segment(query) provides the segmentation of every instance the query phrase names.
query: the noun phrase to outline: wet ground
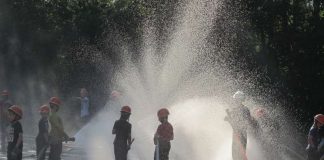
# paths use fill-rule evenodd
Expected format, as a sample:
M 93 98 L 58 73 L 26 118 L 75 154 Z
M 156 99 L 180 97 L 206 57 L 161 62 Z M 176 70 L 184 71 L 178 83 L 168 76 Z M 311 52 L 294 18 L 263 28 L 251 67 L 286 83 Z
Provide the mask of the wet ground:
M 81 147 L 78 147 L 76 146 L 72 143 L 63 143 L 63 147 L 62 160 L 86 160 L 86 158 L 85 153 Z M 35 142 L 35 137 L 25 136 L 24 137 L 23 158 L 25 160 L 35 160 L 36 158 L 36 152 L 35 147 L 36 149 Z M 6 153 L 1 153 L 0 151 L 0 160 L 6 160 Z M 47 153 L 48 155 L 48 150 Z
M 231 160 L 231 139 L 227 136 L 223 135 L 231 135 L 231 132 L 227 132 L 226 128 L 222 127 L 223 121 L 218 120 L 214 122 L 219 122 L 218 126 L 221 126 L 213 130 L 209 130 L 215 126 L 215 124 L 204 123 L 208 130 L 204 128 L 205 137 L 199 136 L 202 132 L 194 127 L 186 127 L 184 123 L 181 122 L 183 114 L 182 110 L 173 113 L 179 115 L 180 119 L 171 119 L 171 121 L 178 125 L 175 127 L 176 138 L 172 143 L 172 147 L 170 153 L 170 159 L 176 160 L 189 159 L 202 159 L 206 160 L 210 159 L 217 160 Z M 63 143 L 63 147 L 62 160 L 110 160 L 114 159 L 113 146 L 113 142 L 115 135 L 110 134 L 115 120 L 119 117 L 117 110 L 116 113 L 106 113 L 100 114 L 79 130 L 74 135 L 70 130 L 69 134 L 76 138 L 76 142 Z M 135 121 L 131 118 L 134 128 L 132 134 L 135 140 L 129 153 L 128 154 L 129 159 L 134 160 L 146 160 L 153 159 L 154 152 L 153 135 L 156 126 L 152 126 L 146 124 L 154 120 L 150 117 Z M 282 157 L 280 158 L 272 158 L 278 160 L 305 160 L 304 146 L 296 141 L 295 142 L 292 136 L 293 142 L 288 139 L 286 143 L 291 145 L 279 145 L 282 150 L 276 157 Z M 265 160 L 262 149 L 262 148 L 256 139 L 252 137 L 248 137 L 247 155 L 249 160 Z M 23 159 L 26 160 L 36 160 L 35 141 L 35 137 L 29 135 L 25 131 L 24 136 Z M 191 119 L 194 117 L 199 117 L 194 121 L 201 121 L 201 117 L 193 112 L 190 115 Z M 0 153 L 0 160 L 6 160 L 6 153 Z M 148 126 L 144 129 L 142 126 L 144 125 Z M 192 146 L 200 146 L 193 149 Z M 223 132 L 218 132 L 221 128 Z M 190 106 L 198 106 L 194 104 Z M 206 119 L 206 122 L 211 120 Z M 214 148 L 218 146 L 220 148 Z

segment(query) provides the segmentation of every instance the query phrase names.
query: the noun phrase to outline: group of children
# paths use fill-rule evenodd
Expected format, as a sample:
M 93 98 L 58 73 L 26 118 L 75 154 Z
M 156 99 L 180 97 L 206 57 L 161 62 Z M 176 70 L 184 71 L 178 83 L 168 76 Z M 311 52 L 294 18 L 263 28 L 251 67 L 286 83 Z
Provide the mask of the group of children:
M 65 132 L 61 118 L 57 113 L 60 110 L 61 102 L 58 97 L 52 97 L 49 101 L 49 107 L 46 105 L 41 106 L 39 110 L 41 117 L 38 124 L 39 132 L 36 138 L 36 151 L 38 160 L 44 160 L 47 148 L 50 148 L 49 160 L 59 160 L 62 152 L 62 142 L 72 140 Z M 8 99 L 9 92 L 5 90 L 1 94 L 0 108 L 1 120 L 1 142 L 2 152 L 4 149 L 4 132 L 7 132 L 7 160 L 22 160 L 23 138 L 23 131 L 21 123 L 18 121 L 22 118 L 23 114 L 21 107 L 17 105 L 11 105 Z M 234 160 L 238 160 L 247 159 L 245 153 L 247 138 L 247 126 L 255 123 L 250 114 L 249 110 L 242 103 L 244 99 L 244 94 L 241 92 L 237 92 L 233 97 L 239 107 L 236 107 L 230 111 L 227 111 L 228 115 L 225 120 L 229 122 L 233 128 L 233 135 L 232 156 Z M 119 120 L 116 121 L 113 127 L 112 134 L 115 134 L 114 147 L 115 160 L 127 160 L 127 154 L 134 140 L 131 136 L 131 131 L 132 125 L 128 122 L 131 114 L 131 108 L 128 106 L 123 106 L 120 111 L 121 115 Z M 170 141 L 174 139 L 173 129 L 172 125 L 168 122 L 169 111 L 165 108 L 161 108 L 157 113 L 158 118 L 161 123 L 158 127 L 154 136 L 154 143 L 156 147 L 154 155 L 154 160 L 169 160 L 169 154 L 171 147 Z M 324 115 L 319 114 L 314 117 L 314 122 L 309 132 L 308 137 L 307 156 L 308 160 L 324 160 L 321 156 L 324 152 L 324 144 L 322 139 L 324 134 Z M 264 118 L 265 111 L 259 108 L 256 112 L 256 118 L 261 118 L 260 122 L 265 121 L 263 122 L 269 123 L 269 119 Z M 7 118 L 9 121 L 9 125 L 4 117 L 4 108 L 7 108 Z M 263 123 L 258 123 L 259 129 Z M 277 125 L 270 124 L 272 127 Z M 49 130 L 49 125 L 51 129 Z
M 46 105 L 41 106 L 39 110 L 41 117 L 38 125 L 39 129 L 39 132 L 36 138 L 36 148 L 37 160 L 45 160 L 46 151 L 49 146 L 50 149 L 49 160 L 60 160 L 61 155 L 62 151 L 62 142 L 71 140 L 67 134 L 65 133 L 62 121 L 60 117 L 57 113 L 59 110 L 61 103 L 60 99 L 57 97 L 52 97 L 49 101 L 49 107 Z M 23 138 L 23 131 L 22 126 L 19 120 L 23 117 L 23 112 L 20 106 L 16 105 L 11 105 L 7 108 L 8 105 L 3 105 L 3 99 L 0 104 L 1 114 L 2 121 L 2 125 L 5 125 L 5 115 L 10 123 L 6 126 L 6 131 L 2 130 L 1 131 L 2 136 L 6 134 L 7 142 L 7 160 L 22 160 Z M 1 95 L 6 99 L 9 95 L 7 91 L 3 91 Z M 8 112 L 3 111 L 6 107 Z M 2 150 L 4 150 L 4 145 L 2 145 Z M 1 140 L 2 144 L 5 140 Z M 50 131 L 48 130 L 50 125 Z
M 62 121 L 60 117 L 57 113 L 59 111 L 62 101 L 57 97 L 52 97 L 49 101 L 49 105 L 43 105 L 38 109 L 41 116 L 38 125 L 39 131 L 36 137 L 36 150 L 37 160 L 45 160 L 47 148 L 50 148 L 48 160 L 60 160 L 62 151 L 62 142 L 67 141 L 74 140 L 65 133 Z M 9 92 L 5 90 L 1 94 L 0 108 L 1 120 L 1 146 L 2 150 L 5 150 L 4 137 L 7 137 L 7 160 L 22 160 L 23 140 L 23 128 L 19 120 L 23 117 L 23 112 L 20 106 L 16 105 L 12 105 L 9 101 Z M 112 133 L 116 135 L 114 142 L 114 151 L 116 160 L 127 160 L 127 154 L 134 140 L 131 136 L 131 130 L 132 126 L 129 122 L 129 118 L 131 114 L 131 108 L 128 106 L 122 106 L 120 119 L 116 121 L 113 127 Z M 158 111 L 157 115 L 161 123 L 158 128 L 154 136 L 154 143 L 156 146 L 154 157 L 155 160 L 168 160 L 171 146 L 170 141 L 173 140 L 173 127 L 168 121 L 169 111 L 165 108 L 163 108 Z
M 233 95 L 234 106 L 231 110 L 227 110 L 227 115 L 224 119 L 229 122 L 233 128 L 232 155 L 233 160 L 247 160 L 246 152 L 247 138 L 247 133 L 248 127 L 252 128 L 254 132 L 254 138 L 261 143 L 262 148 L 265 153 L 264 159 L 283 159 L 279 153 L 282 149 L 279 142 L 280 138 L 275 136 L 280 127 L 278 123 L 270 117 L 267 114 L 265 109 L 259 108 L 255 110 L 255 115 L 251 116 L 249 109 L 242 103 L 245 101 L 245 96 L 243 92 L 239 91 Z M 308 136 L 308 144 L 306 149 L 307 155 L 307 160 L 324 160 L 324 114 L 317 114 L 314 118 L 314 122 L 309 131 Z
M 113 127 L 112 134 L 116 134 L 116 136 L 114 142 L 114 148 L 115 160 L 127 160 L 127 154 L 134 140 L 131 136 L 131 130 L 132 126 L 129 122 L 129 118 L 131 114 L 131 108 L 128 106 L 123 106 L 121 109 L 121 114 L 120 119 L 116 121 Z M 169 154 L 171 147 L 170 141 L 174 139 L 173 129 L 172 125 L 168 122 L 169 111 L 165 108 L 163 108 L 159 110 L 157 114 L 158 118 L 161 123 L 158 127 L 156 132 L 154 135 L 154 143 L 156 147 L 154 155 L 154 160 L 169 160 Z

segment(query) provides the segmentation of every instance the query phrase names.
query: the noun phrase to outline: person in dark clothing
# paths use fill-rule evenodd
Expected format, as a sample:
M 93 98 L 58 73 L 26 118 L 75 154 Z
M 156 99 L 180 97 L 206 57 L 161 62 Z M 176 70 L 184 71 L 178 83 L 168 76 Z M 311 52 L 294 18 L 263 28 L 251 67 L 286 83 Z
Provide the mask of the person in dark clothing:
M 40 107 L 40 111 L 41 119 L 40 119 L 38 124 L 39 132 L 36 138 L 36 148 L 37 160 L 45 160 L 46 152 L 47 149 L 49 145 L 49 132 L 48 134 L 49 126 L 48 118 L 50 110 L 50 108 L 46 105 L 44 105 Z
M 320 156 L 320 160 L 324 160 L 324 126 L 321 126 L 318 131 L 319 136 L 320 140 L 319 144 L 318 145 L 318 151 Z
M 0 107 L 0 130 L 1 140 L 0 138 L 1 144 L 1 149 L 0 151 L 4 153 L 6 152 L 6 129 L 9 124 L 8 119 L 7 111 L 11 104 L 9 100 L 9 92 L 7 90 L 3 90 L 1 94 Z
M 128 123 L 131 112 L 131 108 L 128 106 L 123 106 L 121 110 L 121 115 L 120 119 L 116 121 L 113 127 L 112 134 L 116 134 L 114 141 L 114 148 L 115 160 L 127 160 L 127 157 L 128 151 L 130 148 L 131 142 L 132 144 L 131 131 L 132 126 L 129 122 Z
M 320 138 L 319 131 L 320 127 L 324 125 L 324 115 L 320 114 L 317 114 L 314 118 L 314 122 L 311 128 L 310 129 L 308 136 L 308 144 L 306 149 L 307 153 L 307 160 L 319 160 L 320 156 L 318 150 L 318 146 L 320 142 L 321 139 Z
M 22 117 L 22 111 L 20 107 L 16 105 L 12 105 L 8 110 L 8 116 L 10 123 L 9 127 L 8 128 L 8 135 L 7 139 L 8 143 L 7 150 L 7 160 L 22 160 L 23 139 L 23 132 L 21 123 L 19 121 Z
M 246 155 L 247 137 L 247 131 L 248 127 L 252 122 L 253 121 L 249 110 L 243 103 L 245 100 L 245 96 L 243 92 L 239 91 L 237 91 L 233 96 L 233 97 L 236 107 L 231 110 L 226 109 L 227 115 L 224 119 L 229 122 L 231 125 L 233 129 L 233 133 L 232 138 L 233 138 L 232 143 L 232 156 L 233 160 L 245 160 L 247 159 Z
M 154 158 L 154 160 L 158 160 L 156 159 L 159 158 L 159 160 L 169 160 L 169 153 L 171 148 L 171 144 L 170 141 L 173 140 L 174 136 L 173 129 L 172 125 L 168 122 L 168 118 L 169 112 L 166 108 L 162 108 L 157 113 L 159 120 L 161 123 L 158 127 L 156 132 L 154 136 L 154 143 L 157 147 L 155 151 Z

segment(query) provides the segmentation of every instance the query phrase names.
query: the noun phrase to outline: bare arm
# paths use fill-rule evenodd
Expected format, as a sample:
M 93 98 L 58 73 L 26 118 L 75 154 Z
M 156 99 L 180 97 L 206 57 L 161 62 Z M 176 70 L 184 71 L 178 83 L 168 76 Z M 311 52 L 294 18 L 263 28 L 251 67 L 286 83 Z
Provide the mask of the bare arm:
M 117 120 L 114 124 L 112 132 L 112 134 L 117 134 L 117 130 L 118 126 L 117 128 L 118 125 Z
M 46 142 L 48 142 L 48 136 L 49 138 L 48 133 L 44 133 L 43 136 Z
M 157 145 L 158 140 L 159 136 L 157 133 L 157 131 L 154 136 L 154 139 L 153 140 L 155 145 Z
M 17 148 L 20 146 L 23 140 L 23 135 L 24 134 L 20 133 L 19 134 L 16 145 L 14 146 Z
M 313 136 L 308 136 L 308 143 L 311 147 L 315 147 L 315 145 L 313 141 Z
M 128 145 L 130 145 L 132 142 L 132 138 L 130 134 L 129 135 L 127 141 L 128 141 Z
M 83 98 L 79 97 L 73 97 L 74 99 L 81 100 Z
M 173 126 L 171 132 L 172 132 L 171 135 L 171 140 L 175 139 L 174 138 Z
M 64 127 L 60 118 L 58 117 L 54 118 L 52 117 L 51 116 L 49 120 L 51 124 L 51 125 L 57 129 L 58 129 L 58 131 L 62 133 L 65 139 L 67 139 L 69 136 L 65 133 L 64 128 Z

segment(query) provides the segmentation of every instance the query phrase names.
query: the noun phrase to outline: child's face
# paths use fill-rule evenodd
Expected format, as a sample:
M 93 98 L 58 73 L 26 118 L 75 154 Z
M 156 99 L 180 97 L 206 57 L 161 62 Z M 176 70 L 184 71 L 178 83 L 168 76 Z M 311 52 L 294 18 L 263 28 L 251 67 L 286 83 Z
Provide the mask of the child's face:
M 54 105 L 51 104 L 51 108 L 50 106 L 52 112 L 58 112 L 59 109 L 58 106 Z
M 83 88 L 82 90 L 81 88 L 80 95 L 82 98 L 87 96 L 87 90 Z
M 8 116 L 9 121 L 11 122 L 15 120 L 15 116 L 17 116 L 11 111 L 9 111 Z
M 41 112 L 41 114 L 40 112 L 41 117 L 46 118 L 48 117 L 48 113 Z
M 159 121 L 162 123 L 166 122 L 167 118 L 165 117 L 161 117 L 163 118 L 159 118 Z

